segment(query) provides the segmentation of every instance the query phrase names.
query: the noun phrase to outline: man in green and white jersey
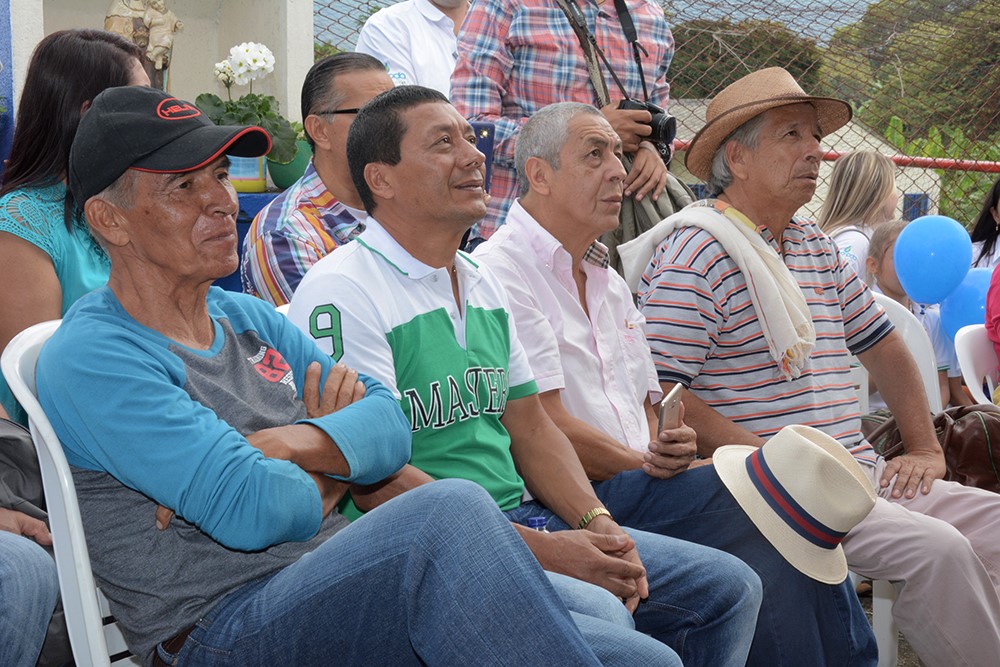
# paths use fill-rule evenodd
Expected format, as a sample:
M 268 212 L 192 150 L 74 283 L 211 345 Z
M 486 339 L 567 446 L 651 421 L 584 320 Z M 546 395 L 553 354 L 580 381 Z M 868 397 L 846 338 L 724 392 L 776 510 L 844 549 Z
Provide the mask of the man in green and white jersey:
M 622 599 L 634 616 L 636 628 L 674 648 L 680 655 L 637 658 L 634 651 L 647 650 L 637 634 L 612 640 L 636 664 L 744 665 L 752 638 L 760 599 L 760 580 L 744 563 L 727 554 L 679 540 L 621 528 L 597 498 L 570 443 L 542 409 L 529 366 L 517 338 L 505 291 L 495 277 L 457 249 L 466 230 L 485 213 L 487 197 L 483 188 L 483 155 L 476 150 L 473 130 L 439 92 L 417 86 L 403 86 L 381 94 L 364 107 L 352 125 L 347 142 L 353 180 L 369 214 L 364 234 L 317 263 L 308 273 L 291 301 L 290 318 L 335 358 L 385 383 L 397 396 L 414 434 L 411 463 L 387 481 L 371 487 L 351 487 L 355 504 L 367 511 L 408 489 L 435 479 L 459 477 L 480 483 L 516 525 L 533 516 L 548 517 L 550 534 L 515 526 L 545 569 L 597 584 Z M 592 621 L 576 617 L 589 641 Z M 535 500 L 521 502 L 526 488 Z M 612 654 L 594 646 L 599 656 Z M 647 596 L 653 604 L 637 605 Z

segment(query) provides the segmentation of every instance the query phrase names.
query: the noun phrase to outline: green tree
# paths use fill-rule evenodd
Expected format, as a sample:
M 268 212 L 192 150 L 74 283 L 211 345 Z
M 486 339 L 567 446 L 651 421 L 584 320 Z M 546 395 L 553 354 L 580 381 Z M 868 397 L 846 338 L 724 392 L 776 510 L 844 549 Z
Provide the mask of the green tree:
M 971 141 L 961 128 L 950 128 L 942 129 L 936 126 L 930 128 L 926 135 L 910 140 L 906 140 L 903 121 L 894 115 L 890 120 L 884 135 L 887 141 L 895 146 L 902 154 L 911 156 L 971 160 L 1000 161 L 1000 135 L 991 141 Z M 968 226 L 977 216 L 983 199 L 996 178 L 996 174 L 970 171 L 950 170 L 938 170 L 942 180 L 942 196 L 938 206 L 941 214 L 951 217 Z
M 960 128 L 972 137 L 981 139 L 1000 131 L 1000 0 L 881 0 L 871 6 L 859 22 L 837 31 L 827 50 L 823 70 L 825 86 L 849 97 L 859 108 L 859 118 L 880 131 L 885 131 L 892 116 L 901 119 L 907 136 L 925 136 L 931 127 Z
M 821 53 L 814 41 L 797 35 L 782 24 L 773 21 L 749 20 L 737 22 L 696 19 L 672 27 L 677 47 L 670 71 L 672 96 L 676 98 L 705 98 L 714 96 L 722 88 L 750 72 L 770 66 L 783 66 L 808 90 L 814 90 L 819 80 Z
M 993 161 L 1000 161 L 1000 0 L 880 0 L 870 5 L 861 21 L 837 30 L 825 51 L 821 76 L 823 89 L 851 100 L 856 110 L 856 118 L 883 135 L 905 155 Z M 966 224 L 974 218 L 986 189 L 990 187 L 995 175 L 941 169 L 942 187 L 940 211 Z

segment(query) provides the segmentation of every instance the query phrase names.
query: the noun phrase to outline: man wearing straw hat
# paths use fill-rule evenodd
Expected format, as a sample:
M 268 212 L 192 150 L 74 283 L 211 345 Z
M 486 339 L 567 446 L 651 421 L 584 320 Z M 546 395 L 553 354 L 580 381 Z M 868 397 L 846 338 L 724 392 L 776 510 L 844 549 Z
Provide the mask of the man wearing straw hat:
M 820 139 L 848 123 L 852 109 L 842 100 L 808 96 L 785 69 L 770 68 L 749 74 L 726 88 L 709 104 L 705 127 L 694 137 L 686 158 L 689 171 L 706 181 L 713 198 L 695 203 L 621 249 L 628 280 L 638 291 L 660 384 L 684 384 L 687 422 L 699 433 L 699 453 L 711 457 L 718 446 L 732 443 L 759 446 L 787 423 L 811 424 L 835 438 L 861 462 L 879 496 L 873 511 L 842 542 L 851 568 L 862 575 L 896 582 L 895 620 L 927 666 L 995 664 L 1000 651 L 1000 495 L 943 481 L 945 462 L 933 430 L 918 370 L 903 341 L 831 240 L 812 223 L 792 217 L 814 194 L 821 155 Z M 900 425 L 907 453 L 888 462 L 878 457 L 861 434 L 858 405 L 849 374 L 850 353 L 856 354 L 877 382 Z

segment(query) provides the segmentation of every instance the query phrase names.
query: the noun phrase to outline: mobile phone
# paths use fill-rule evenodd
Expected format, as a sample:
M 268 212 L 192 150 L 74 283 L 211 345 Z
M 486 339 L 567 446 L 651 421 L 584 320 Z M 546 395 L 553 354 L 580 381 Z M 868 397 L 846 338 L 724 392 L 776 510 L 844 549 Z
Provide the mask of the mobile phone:
M 675 383 L 660 403 L 658 433 L 666 429 L 672 429 L 680 427 L 680 412 L 682 403 L 681 399 L 682 387 L 681 383 Z
M 485 157 L 485 165 L 484 188 L 488 193 L 490 188 L 495 136 L 495 125 L 493 122 L 481 121 L 473 121 L 469 124 L 472 126 L 476 136 L 476 147 Z

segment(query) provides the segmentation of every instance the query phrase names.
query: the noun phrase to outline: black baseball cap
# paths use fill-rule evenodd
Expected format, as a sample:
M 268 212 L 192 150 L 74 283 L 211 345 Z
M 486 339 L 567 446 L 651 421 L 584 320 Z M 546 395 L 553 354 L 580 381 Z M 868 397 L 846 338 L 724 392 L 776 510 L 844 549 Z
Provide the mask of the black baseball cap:
M 125 86 L 106 89 L 95 97 L 90 107 L 83 115 L 72 145 L 69 158 L 69 189 L 80 207 L 91 197 L 103 191 L 129 169 L 158 173 L 175 173 L 195 170 L 209 163 L 225 153 L 242 157 L 260 157 L 271 149 L 271 138 L 265 130 L 256 126 L 217 126 L 193 104 L 176 98 L 153 88 L 137 86 Z

